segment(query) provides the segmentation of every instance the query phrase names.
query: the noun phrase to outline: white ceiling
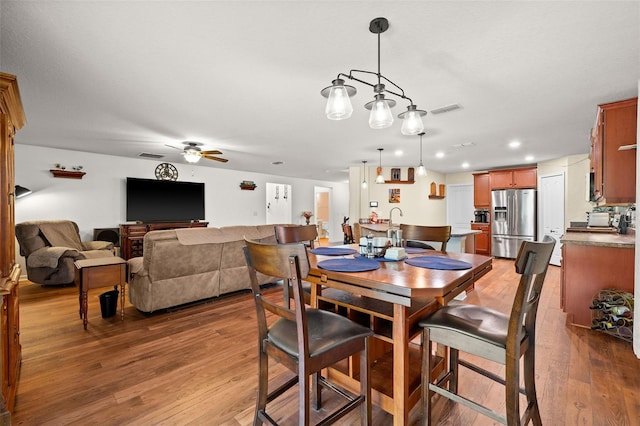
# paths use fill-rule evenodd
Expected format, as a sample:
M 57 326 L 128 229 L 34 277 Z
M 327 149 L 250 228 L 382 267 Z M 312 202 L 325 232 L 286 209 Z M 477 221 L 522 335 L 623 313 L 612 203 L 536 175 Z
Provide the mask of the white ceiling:
M 640 74 L 640 2 L 584 1 L 529 2 L 301 1 L 0 1 L 0 70 L 17 75 L 28 124 L 17 134 L 16 143 L 133 157 L 143 152 L 166 155 L 162 161 L 185 162 L 178 151 L 165 146 L 188 140 L 202 142 L 204 149 L 220 149 L 229 163 L 200 160 L 206 166 L 333 181 L 346 181 L 348 167 L 379 161 L 377 148 L 383 148 L 383 166 L 418 166 L 419 136 L 401 136 L 399 119 L 387 130 L 370 130 L 363 105 L 374 98 L 370 87 L 352 81 L 358 92 L 352 100 L 355 112 L 348 121 L 329 121 L 324 115 L 325 99 L 319 93 L 340 73 L 355 69 L 377 71 L 377 38 L 368 30 L 370 19 L 384 15 L 391 26 L 381 37 L 381 73 L 400 86 L 419 108 L 430 111 L 456 102 L 462 109 L 425 118 L 424 161 L 428 169 L 446 173 L 464 171 L 460 164 L 468 161 L 470 170 L 519 165 L 587 152 L 597 104 L 637 97 Z M 523 143 L 517 151 L 506 147 L 514 138 Z M 406 110 L 406 102 L 399 99 L 395 114 Z M 437 150 L 446 153 L 443 159 L 434 158 Z M 397 150 L 405 151 L 401 158 L 392 154 Z

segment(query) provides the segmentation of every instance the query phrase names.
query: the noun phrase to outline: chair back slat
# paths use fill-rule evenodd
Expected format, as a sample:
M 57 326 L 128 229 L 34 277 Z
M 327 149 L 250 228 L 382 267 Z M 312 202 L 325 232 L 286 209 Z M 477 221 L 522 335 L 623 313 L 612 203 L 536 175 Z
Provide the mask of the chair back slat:
M 283 225 L 275 225 L 274 229 L 276 240 L 279 244 L 301 243 L 302 242 L 306 243 L 313 249 L 318 235 L 317 225 L 311 225 L 291 226 Z
M 535 324 L 540 296 L 551 256 L 556 242 L 553 238 L 547 235 L 542 242 L 532 242 L 526 241 L 521 244 L 515 263 L 516 272 L 522 275 L 520 280 L 512 308 L 509 327 L 509 340 L 507 344 L 507 352 L 510 346 L 514 353 L 523 337 L 522 325 L 528 336 L 532 345 L 535 341 Z
M 401 224 L 400 228 L 402 231 L 402 237 L 406 240 L 429 241 L 442 243 L 441 244 L 440 252 L 446 252 L 447 243 L 451 236 L 451 226 L 427 226 L 415 225 Z

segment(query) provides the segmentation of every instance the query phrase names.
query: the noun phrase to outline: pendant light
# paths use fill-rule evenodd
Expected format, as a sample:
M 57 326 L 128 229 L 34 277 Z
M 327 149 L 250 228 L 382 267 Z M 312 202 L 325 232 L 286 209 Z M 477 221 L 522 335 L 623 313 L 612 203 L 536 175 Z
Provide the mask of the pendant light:
M 403 120 L 401 131 L 403 135 L 417 135 L 424 130 L 422 119 L 428 113 L 423 110 L 419 110 L 410 97 L 406 95 L 402 88 L 381 73 L 381 36 L 389 27 L 389 21 L 383 17 L 379 17 L 372 20 L 369 25 L 369 31 L 377 36 L 377 71 L 351 69 L 348 74 L 340 72 L 332 82 L 332 85 L 321 90 L 321 95 L 328 98 L 325 109 L 325 113 L 328 119 L 335 120 L 347 119 L 352 115 L 353 109 L 349 98 L 357 93 L 356 87 L 345 85 L 345 79 L 352 80 L 372 88 L 374 93 L 374 100 L 365 104 L 365 108 L 371 111 L 369 117 L 369 126 L 373 129 L 383 129 L 389 127 L 393 124 L 394 118 L 390 108 L 396 106 L 396 101 L 385 96 L 393 96 L 408 102 L 407 110 L 397 116 Z
M 381 154 L 383 150 L 383 148 L 378 148 L 379 154 L 380 159 L 379 166 L 377 169 L 377 174 L 375 182 L 377 184 L 382 184 L 386 182 L 382 173 L 381 158 Z
M 418 176 L 426 176 L 426 170 L 424 164 L 423 166 L 422 145 L 422 138 L 425 133 L 426 132 L 421 132 L 420 134 L 419 132 L 420 140 L 420 164 L 419 164 L 417 172 Z
M 367 161 L 365 160 L 362 161 L 363 165 L 363 180 L 361 185 L 363 189 L 366 189 L 368 186 L 366 179 L 366 165 Z

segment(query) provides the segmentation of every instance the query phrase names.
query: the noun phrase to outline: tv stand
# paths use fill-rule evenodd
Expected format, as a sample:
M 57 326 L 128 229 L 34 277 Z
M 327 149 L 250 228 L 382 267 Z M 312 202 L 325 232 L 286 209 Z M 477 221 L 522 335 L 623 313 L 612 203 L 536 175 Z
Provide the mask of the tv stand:
M 163 230 L 183 228 L 199 228 L 208 226 L 208 222 L 191 221 L 189 222 L 167 222 L 145 223 L 138 222 L 131 224 L 120 224 L 121 257 L 126 260 L 135 257 L 143 256 L 143 239 L 147 232 L 155 230 Z

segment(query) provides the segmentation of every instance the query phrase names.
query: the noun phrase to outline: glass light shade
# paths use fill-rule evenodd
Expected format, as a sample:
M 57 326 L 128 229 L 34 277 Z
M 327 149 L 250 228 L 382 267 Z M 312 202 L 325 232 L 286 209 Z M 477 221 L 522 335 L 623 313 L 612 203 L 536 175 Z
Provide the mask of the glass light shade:
M 365 181 L 367 180 L 363 180 L 362 184 L 361 185 L 363 189 L 366 189 L 368 186 L 367 182 Z
M 184 157 L 187 162 L 192 163 L 197 163 L 201 157 L 198 151 L 188 151 L 184 153 Z
M 392 125 L 393 121 L 393 116 L 389 106 L 383 95 L 376 95 L 376 99 L 373 103 L 370 114 L 369 119 L 369 124 L 370 128 L 375 129 L 379 129 L 386 128 Z
M 423 164 L 421 162 L 420 164 L 417 171 L 418 176 L 426 176 L 427 173 L 425 168 Z
M 330 90 L 325 110 L 325 113 L 328 119 L 335 120 L 340 120 L 347 119 L 352 116 L 353 109 L 347 89 L 342 85 L 334 85 Z
M 382 173 L 382 167 L 378 167 L 377 170 L 377 175 L 375 181 L 376 184 L 382 184 L 386 182 Z
M 420 114 L 415 110 L 408 110 L 405 114 L 401 130 L 401 133 L 405 135 L 416 135 L 420 133 L 424 130 L 424 126 Z

